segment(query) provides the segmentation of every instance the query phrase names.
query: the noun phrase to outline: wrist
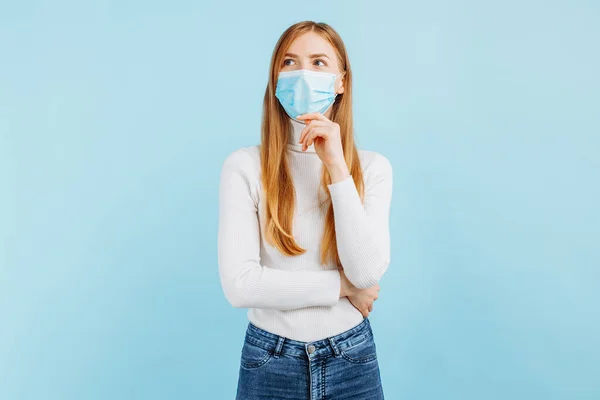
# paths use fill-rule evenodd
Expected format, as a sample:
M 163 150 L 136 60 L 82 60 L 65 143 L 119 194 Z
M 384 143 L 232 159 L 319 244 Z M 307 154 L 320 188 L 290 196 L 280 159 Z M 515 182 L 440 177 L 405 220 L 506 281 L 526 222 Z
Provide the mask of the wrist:
M 340 297 L 349 297 L 353 295 L 354 293 L 354 287 L 353 287 L 349 285 L 345 285 L 343 289 L 343 295 Z
M 353 287 L 345 277 L 345 276 L 342 269 L 338 270 L 340 275 L 340 298 L 343 297 L 347 297 L 352 295 L 353 291 Z
M 350 175 L 348 167 L 344 159 L 330 164 L 326 164 L 326 167 L 330 175 L 332 183 L 336 183 L 341 181 L 345 179 Z
M 342 271 L 340 270 L 338 270 L 338 272 L 340 280 L 340 289 L 339 298 L 345 297 L 347 296 L 345 283 L 342 275 Z

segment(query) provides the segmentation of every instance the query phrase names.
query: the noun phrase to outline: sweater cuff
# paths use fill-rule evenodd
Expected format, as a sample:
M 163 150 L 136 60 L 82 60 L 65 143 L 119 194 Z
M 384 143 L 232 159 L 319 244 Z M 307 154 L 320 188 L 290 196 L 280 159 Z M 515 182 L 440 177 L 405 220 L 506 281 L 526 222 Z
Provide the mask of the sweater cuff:
M 350 175 L 344 179 L 338 182 L 334 183 L 328 185 L 329 190 L 332 197 L 338 197 L 351 196 L 358 193 L 352 175 Z

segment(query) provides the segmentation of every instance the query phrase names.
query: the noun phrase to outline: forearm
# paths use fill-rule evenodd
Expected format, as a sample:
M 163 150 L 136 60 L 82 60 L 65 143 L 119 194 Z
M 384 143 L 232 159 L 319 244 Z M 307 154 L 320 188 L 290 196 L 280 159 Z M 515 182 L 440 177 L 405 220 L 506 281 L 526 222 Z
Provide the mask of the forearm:
M 267 308 L 283 310 L 289 310 L 313 306 L 335 306 L 341 296 L 341 278 L 338 270 L 311 271 L 286 271 L 263 266 L 254 261 L 247 261 L 240 264 L 229 264 L 224 258 L 221 263 L 220 273 L 222 288 L 227 299 L 232 306 L 242 308 Z
M 331 178 L 332 184 L 337 183 L 349 177 L 350 175 L 348 168 L 344 160 L 325 166 L 326 167 Z
M 389 211 L 391 196 L 391 167 L 386 158 L 380 158 L 365 196 L 365 204 L 362 203 L 352 176 L 347 173 L 347 169 L 342 166 L 327 167 L 333 181 L 329 187 L 334 213 L 334 220 L 338 253 L 347 278 L 356 288 L 366 288 L 378 283 L 390 264 Z
M 249 184 L 253 180 L 246 176 L 247 171 L 253 170 L 250 160 L 244 152 L 237 152 L 226 159 L 222 168 L 219 195 L 218 262 L 219 274 L 223 290 L 227 300 L 235 307 L 246 308 L 269 308 L 287 310 L 312 306 L 333 306 L 338 302 L 341 289 L 339 270 L 289 271 L 262 265 L 260 255 L 260 226 L 257 213 L 257 204 L 252 195 L 253 191 Z

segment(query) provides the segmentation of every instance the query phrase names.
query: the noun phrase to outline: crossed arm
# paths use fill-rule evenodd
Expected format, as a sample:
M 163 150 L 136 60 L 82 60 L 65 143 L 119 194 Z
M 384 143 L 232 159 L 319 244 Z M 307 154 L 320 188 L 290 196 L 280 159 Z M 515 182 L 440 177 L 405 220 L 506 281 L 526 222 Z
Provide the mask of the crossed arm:
M 247 308 L 268 308 L 287 310 L 312 306 L 333 306 L 338 302 L 341 292 L 341 277 L 339 270 L 307 271 L 287 271 L 268 267 L 260 263 L 260 227 L 257 211 L 257 204 L 251 194 L 252 179 L 247 172 L 253 170 L 251 156 L 242 150 L 238 150 L 227 157 L 220 172 L 219 203 L 218 253 L 219 274 L 225 297 L 234 307 Z M 364 208 L 351 178 L 329 185 L 334 209 L 338 250 L 347 278 L 358 288 L 373 286 L 384 273 L 389 263 L 389 247 L 388 216 L 391 193 L 391 165 L 389 171 L 384 168 L 380 176 L 367 188 Z M 383 157 L 383 164 L 390 163 Z

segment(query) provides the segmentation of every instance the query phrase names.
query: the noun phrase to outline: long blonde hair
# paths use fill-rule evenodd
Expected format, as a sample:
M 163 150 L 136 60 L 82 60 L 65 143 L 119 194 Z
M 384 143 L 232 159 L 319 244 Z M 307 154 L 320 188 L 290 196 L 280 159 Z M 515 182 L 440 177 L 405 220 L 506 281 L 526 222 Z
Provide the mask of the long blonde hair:
M 339 124 L 344 157 L 361 199 L 364 203 L 364 186 L 362 170 L 353 134 L 352 101 L 352 74 L 345 46 L 341 38 L 335 30 L 325 23 L 317 23 L 313 21 L 303 21 L 290 26 L 281 36 L 276 44 L 271 58 L 269 78 L 264 97 L 261 131 L 260 157 L 261 161 L 261 179 L 266 206 L 265 240 L 286 255 L 302 255 L 306 250 L 300 247 L 291 234 L 296 201 L 295 192 L 287 158 L 286 146 L 291 128 L 288 116 L 275 95 L 278 74 L 288 48 L 295 39 L 305 33 L 314 31 L 328 41 L 336 51 L 341 72 L 345 71 L 344 93 L 338 94 L 332 108 L 332 112 L 330 120 Z M 327 185 L 332 183 L 324 164 L 322 170 L 321 187 L 328 196 L 320 206 L 327 206 L 323 236 L 321 242 L 320 263 L 325 264 L 329 258 L 339 269 L 341 264 L 337 250 L 333 210 Z

